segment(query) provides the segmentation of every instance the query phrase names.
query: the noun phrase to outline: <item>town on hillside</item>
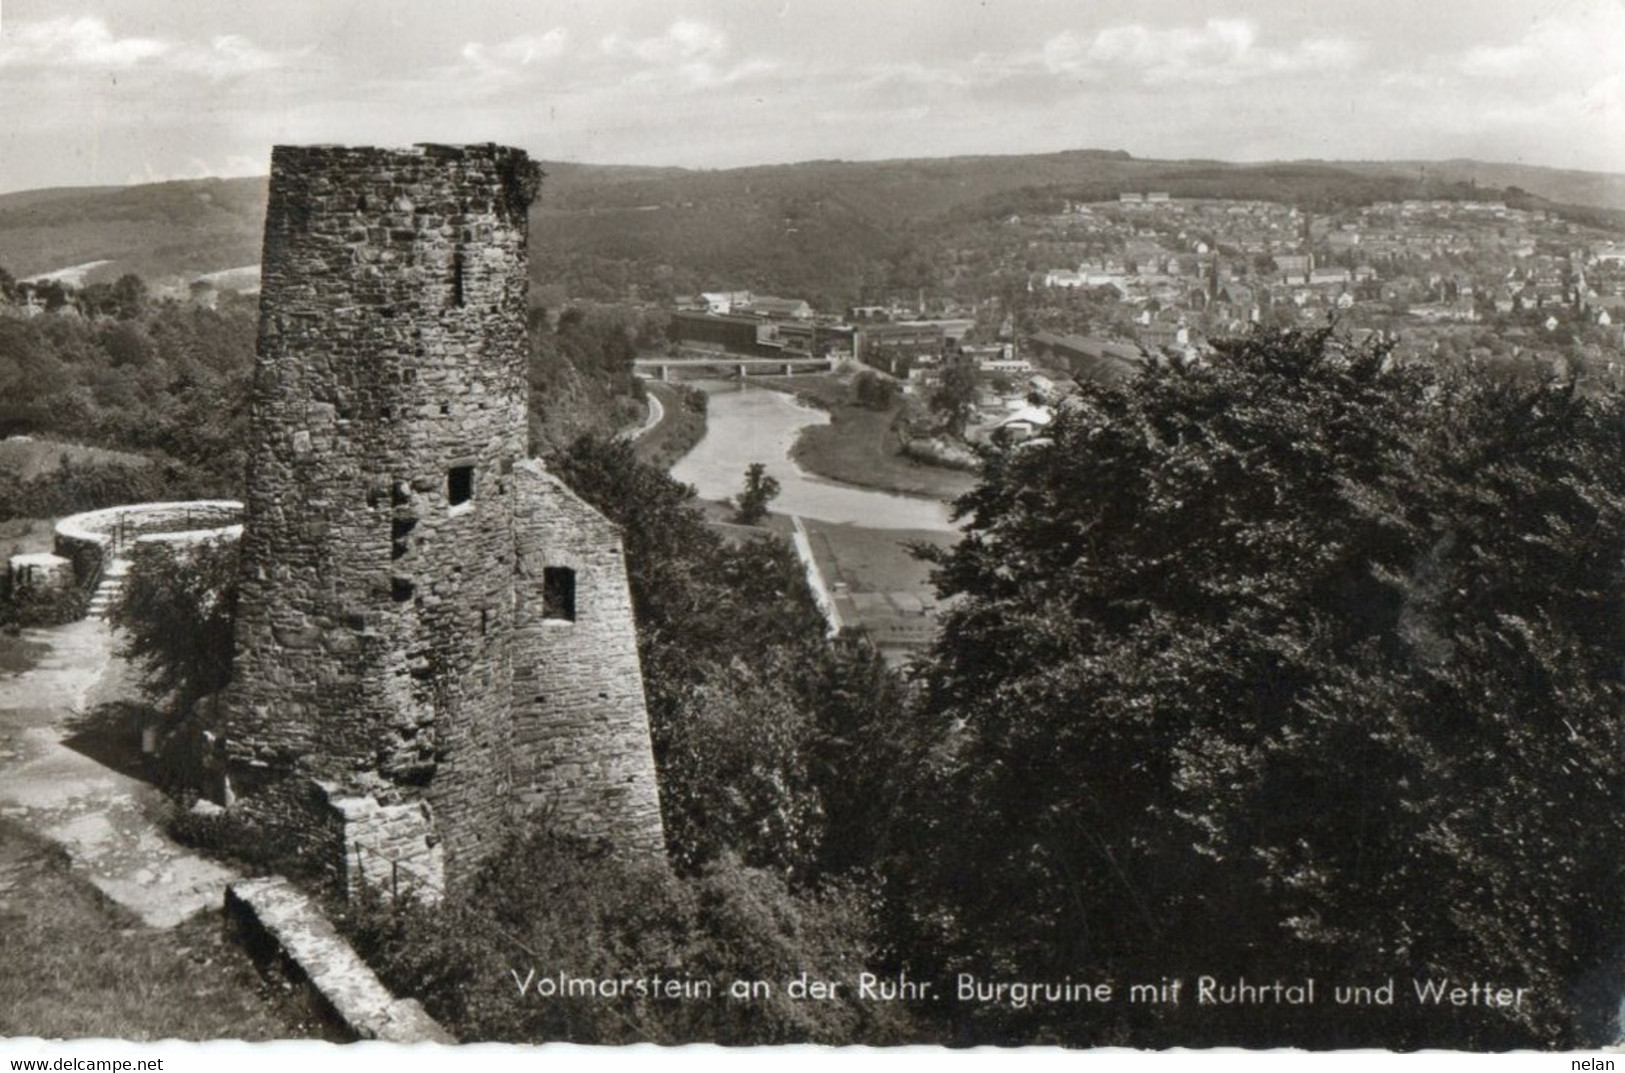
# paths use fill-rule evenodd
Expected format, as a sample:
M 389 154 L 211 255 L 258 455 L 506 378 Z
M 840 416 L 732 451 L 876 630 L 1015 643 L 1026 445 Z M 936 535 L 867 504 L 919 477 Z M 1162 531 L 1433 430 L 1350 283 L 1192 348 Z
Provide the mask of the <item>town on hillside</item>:
M 833 311 L 816 310 L 805 300 L 726 289 L 678 299 L 670 320 L 668 376 L 685 361 L 698 365 L 722 355 L 745 359 L 737 371 L 776 373 L 784 362 L 855 360 L 896 380 L 905 394 L 927 399 L 939 387 L 945 367 L 964 364 L 977 371 L 980 390 L 966 430 L 972 442 L 1002 433 L 1017 441 L 1034 435 L 1079 380 L 1119 380 L 1150 359 L 1200 360 L 1211 340 L 1265 328 L 1316 327 L 1332 322 L 1358 340 L 1374 335 L 1392 344 L 1397 359 L 1474 366 L 1523 366 L 1532 372 L 1619 384 L 1625 367 L 1625 237 L 1539 208 L 1512 208 L 1504 200 L 1405 200 L 1318 214 L 1272 200 L 1180 199 L 1159 191 L 1124 191 L 1108 202 L 1059 201 L 1051 215 L 1004 218 L 991 266 L 986 250 L 952 251 L 967 263 L 976 255 L 979 275 L 1026 278 L 1020 291 L 977 299 L 924 293 Z

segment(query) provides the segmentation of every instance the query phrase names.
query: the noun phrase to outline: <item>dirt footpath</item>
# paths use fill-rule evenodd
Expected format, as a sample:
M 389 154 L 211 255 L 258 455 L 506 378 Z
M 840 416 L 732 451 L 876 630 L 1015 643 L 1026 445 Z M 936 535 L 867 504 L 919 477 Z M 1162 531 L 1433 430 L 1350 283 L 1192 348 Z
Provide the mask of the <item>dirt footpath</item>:
M 106 748 L 110 740 L 133 744 L 139 732 L 133 727 L 116 727 L 113 734 L 86 732 L 88 718 L 104 705 L 135 698 L 129 669 L 114 653 L 114 637 L 104 621 L 84 620 L 61 627 L 23 631 L 24 639 L 50 648 L 32 669 L 0 677 L 0 814 L 65 847 L 76 869 L 113 900 L 137 913 L 151 927 L 171 928 L 200 909 L 221 905 L 225 885 L 236 875 L 172 842 L 159 824 L 167 804 L 158 789 L 109 765 L 120 759 Z

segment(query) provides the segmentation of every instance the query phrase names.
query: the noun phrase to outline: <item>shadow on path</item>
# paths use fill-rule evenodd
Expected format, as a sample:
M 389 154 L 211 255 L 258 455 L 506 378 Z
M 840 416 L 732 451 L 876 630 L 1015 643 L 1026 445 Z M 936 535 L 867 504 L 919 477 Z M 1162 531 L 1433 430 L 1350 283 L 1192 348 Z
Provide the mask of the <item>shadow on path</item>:
M 49 647 L 33 668 L 0 680 L 0 814 L 64 847 L 77 870 L 115 901 L 137 913 L 148 926 L 171 928 L 197 911 L 222 905 L 225 886 L 236 874 L 173 842 L 158 822 L 171 805 L 148 780 L 150 772 L 140 759 L 138 730 L 120 721 L 123 714 L 138 706 L 131 673 L 115 654 L 112 633 L 104 622 L 85 620 L 60 627 L 24 631 L 23 640 Z

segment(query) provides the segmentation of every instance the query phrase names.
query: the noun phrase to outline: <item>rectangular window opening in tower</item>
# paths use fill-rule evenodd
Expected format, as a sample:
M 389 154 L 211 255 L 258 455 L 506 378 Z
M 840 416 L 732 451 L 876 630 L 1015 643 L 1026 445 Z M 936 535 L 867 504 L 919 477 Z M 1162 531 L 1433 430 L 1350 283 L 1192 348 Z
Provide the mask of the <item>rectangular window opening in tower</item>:
M 565 567 L 544 567 L 543 576 L 542 608 L 544 621 L 574 622 L 576 618 L 576 575 L 573 569 Z
M 447 488 L 448 504 L 454 508 L 472 500 L 474 485 L 474 467 L 469 465 L 452 466 L 448 471 Z

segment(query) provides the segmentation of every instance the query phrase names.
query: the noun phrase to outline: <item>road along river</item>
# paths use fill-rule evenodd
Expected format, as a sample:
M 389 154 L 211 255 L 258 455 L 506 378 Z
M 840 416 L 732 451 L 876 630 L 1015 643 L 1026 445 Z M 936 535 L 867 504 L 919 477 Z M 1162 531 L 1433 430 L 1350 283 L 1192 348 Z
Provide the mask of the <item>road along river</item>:
M 772 511 L 840 524 L 851 524 L 871 529 L 906 529 L 954 532 L 947 504 L 935 500 L 865 489 L 820 478 L 802 471 L 788 456 L 802 428 L 829 422 L 827 412 L 803 405 L 783 392 L 730 383 L 698 382 L 709 394 L 706 432 L 700 443 L 672 468 L 673 478 L 694 485 L 703 499 L 722 500 L 739 494 L 747 467 L 761 461 L 781 485 L 781 493 L 771 506 Z

